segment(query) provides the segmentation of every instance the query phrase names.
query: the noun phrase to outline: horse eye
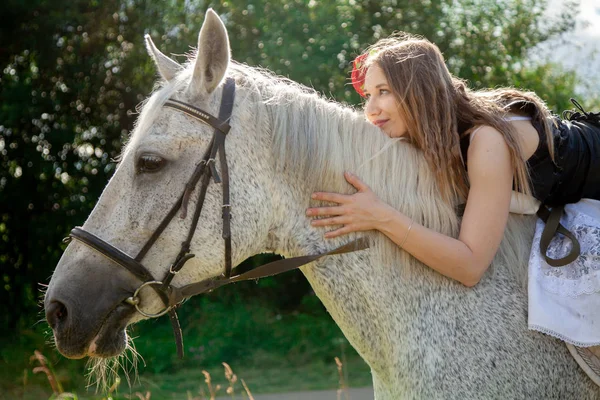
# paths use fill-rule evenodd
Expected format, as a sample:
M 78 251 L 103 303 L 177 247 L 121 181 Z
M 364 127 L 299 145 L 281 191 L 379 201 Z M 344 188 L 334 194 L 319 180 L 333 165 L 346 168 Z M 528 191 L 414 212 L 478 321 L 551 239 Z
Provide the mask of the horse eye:
M 142 154 L 138 160 L 137 169 L 139 173 L 149 173 L 158 172 L 166 164 L 166 160 L 156 155 L 148 154 Z

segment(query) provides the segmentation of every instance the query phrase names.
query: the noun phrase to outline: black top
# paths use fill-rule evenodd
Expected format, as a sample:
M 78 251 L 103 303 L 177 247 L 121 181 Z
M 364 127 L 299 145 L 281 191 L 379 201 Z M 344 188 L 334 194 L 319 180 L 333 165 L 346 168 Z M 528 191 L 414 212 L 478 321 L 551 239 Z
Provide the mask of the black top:
M 555 154 L 555 163 L 551 159 L 539 112 L 532 103 L 522 103 L 520 109 L 532 118 L 531 122 L 539 134 L 539 144 L 535 152 L 527 161 L 527 165 L 531 178 L 533 196 L 543 203 L 551 206 L 577 202 L 582 198 L 589 198 L 600 200 L 600 119 L 597 115 L 574 113 L 570 120 L 561 120 L 558 116 L 553 117 L 551 129 L 554 140 Z M 466 167 L 467 159 L 467 152 L 470 141 L 470 135 L 463 135 L 460 140 L 461 151 Z M 459 124 L 459 133 L 464 132 L 471 127 Z

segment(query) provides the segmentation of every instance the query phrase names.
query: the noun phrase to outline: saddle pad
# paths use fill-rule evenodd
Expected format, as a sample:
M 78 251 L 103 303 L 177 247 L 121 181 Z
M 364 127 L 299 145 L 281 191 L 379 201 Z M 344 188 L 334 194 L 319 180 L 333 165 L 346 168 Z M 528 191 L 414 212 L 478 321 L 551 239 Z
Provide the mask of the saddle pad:
M 538 220 L 530 254 L 528 276 L 528 325 L 529 329 L 541 332 L 558 338 L 579 347 L 587 347 L 600 345 L 600 279 L 600 200 L 582 199 L 579 203 L 566 204 L 561 222 L 579 241 L 581 250 L 580 255 L 576 260 L 562 267 L 553 267 L 547 264 L 539 249 L 539 245 L 544 226 L 542 222 Z M 571 250 L 572 242 L 561 235 L 556 235 L 551 241 L 546 254 L 554 259 L 561 258 Z
M 564 342 L 575 360 L 596 385 L 600 386 L 600 346 L 586 347 L 580 347 Z

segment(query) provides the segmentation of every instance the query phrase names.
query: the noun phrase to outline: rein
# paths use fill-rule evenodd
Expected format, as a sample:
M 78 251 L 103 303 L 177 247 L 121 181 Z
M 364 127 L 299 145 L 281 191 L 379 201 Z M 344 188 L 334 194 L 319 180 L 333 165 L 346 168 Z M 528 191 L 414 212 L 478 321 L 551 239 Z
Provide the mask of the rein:
M 185 300 L 195 295 L 208 292 L 222 286 L 232 283 L 271 276 L 295 269 L 328 255 L 334 255 L 363 250 L 369 247 L 367 240 L 362 238 L 353 241 L 327 252 L 279 260 L 260 266 L 240 275 L 232 276 L 231 231 L 230 225 L 231 213 L 228 167 L 225 150 L 225 139 L 230 129 L 228 121 L 231 117 L 235 95 L 235 81 L 229 77 L 224 85 L 218 118 L 189 104 L 173 99 L 166 100 L 164 106 L 178 110 L 214 128 L 214 133 L 208 148 L 192 174 L 179 198 L 137 255 L 133 257 L 107 242 L 80 227 L 75 227 L 66 240 L 76 239 L 135 275 L 143 283 L 124 302 L 132 306 L 142 315 L 148 318 L 156 318 L 168 313 L 172 324 L 179 358 L 183 357 L 183 337 L 175 309 Z M 171 281 L 176 275 L 194 255 L 189 251 L 198 223 L 211 177 L 215 183 L 222 183 L 223 201 L 222 208 L 223 230 L 222 235 L 225 245 L 225 270 L 221 276 L 178 287 L 171 286 Z M 185 240 L 182 244 L 180 250 L 162 280 L 157 280 L 141 262 L 180 209 L 180 219 L 186 219 L 189 200 L 199 181 L 200 187 L 193 217 Z M 165 307 L 161 311 L 154 313 L 144 311 L 140 302 L 139 292 L 149 285 L 160 297 Z M 215 164 L 219 154 L 221 175 L 217 171 Z

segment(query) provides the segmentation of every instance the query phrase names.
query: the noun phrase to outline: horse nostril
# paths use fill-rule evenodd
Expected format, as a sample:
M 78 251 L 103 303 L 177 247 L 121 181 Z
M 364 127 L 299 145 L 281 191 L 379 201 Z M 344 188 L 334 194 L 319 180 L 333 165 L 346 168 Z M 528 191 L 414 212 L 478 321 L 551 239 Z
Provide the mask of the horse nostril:
M 52 328 L 55 328 L 56 324 L 66 319 L 68 314 L 67 309 L 65 305 L 59 301 L 52 301 L 46 309 L 46 317 L 48 322 Z

